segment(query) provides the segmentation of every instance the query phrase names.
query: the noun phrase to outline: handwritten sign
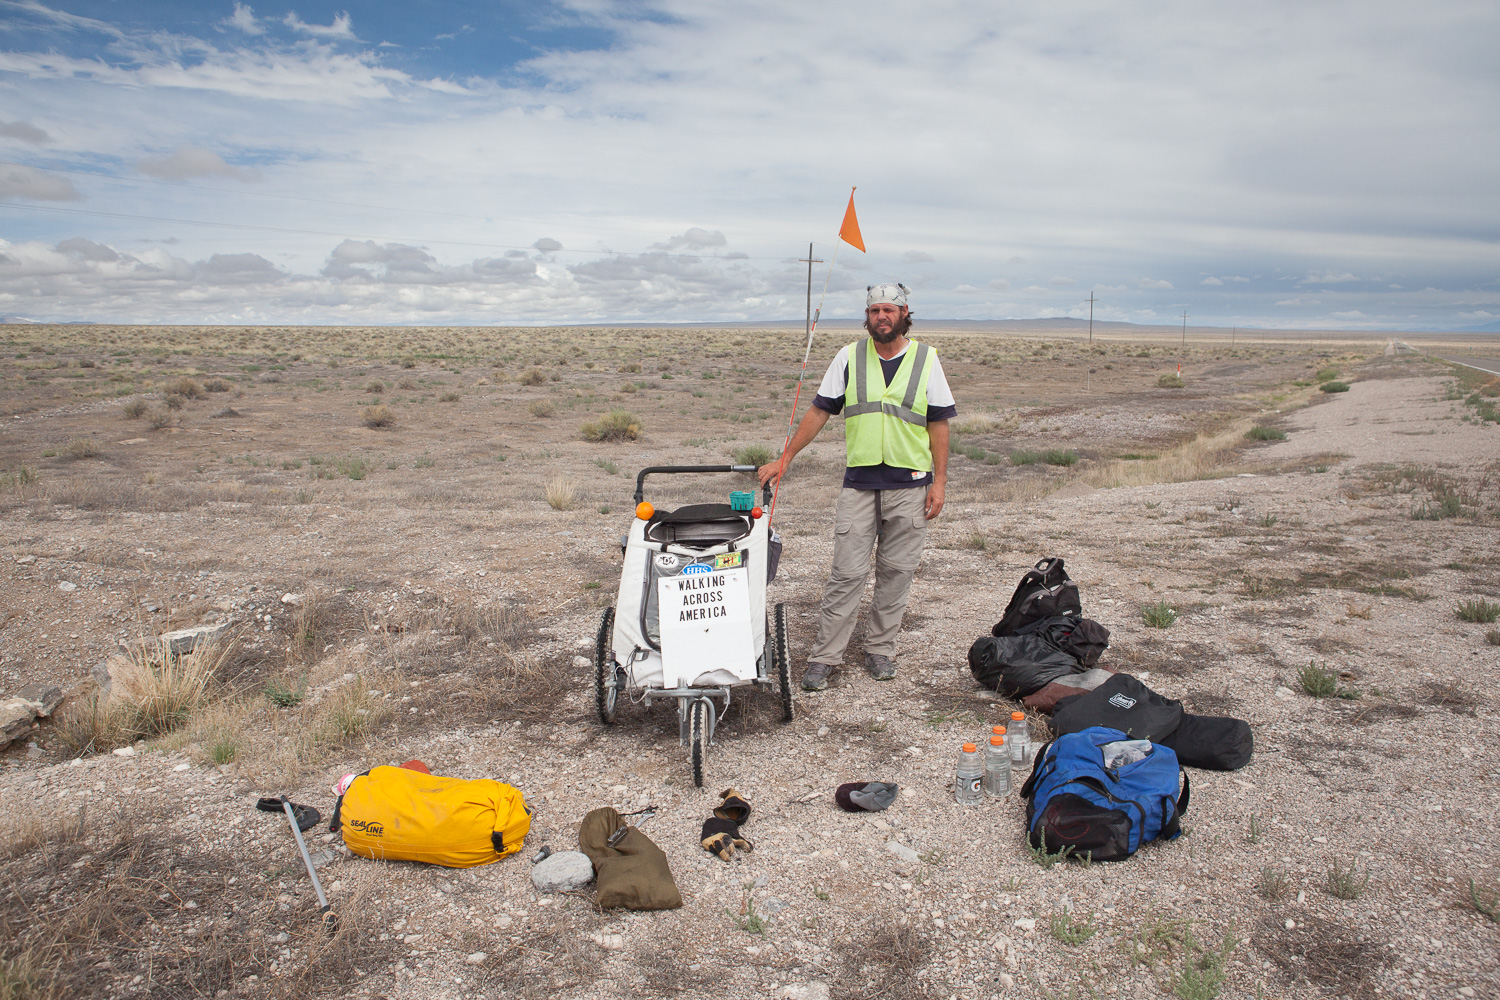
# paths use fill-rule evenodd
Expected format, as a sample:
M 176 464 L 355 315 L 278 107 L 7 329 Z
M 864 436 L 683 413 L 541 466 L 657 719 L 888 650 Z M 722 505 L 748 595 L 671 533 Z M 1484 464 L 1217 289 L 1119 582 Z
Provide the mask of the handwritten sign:
M 757 676 L 751 626 L 747 570 L 741 568 L 691 573 L 658 579 L 658 601 L 664 687 L 675 687 L 684 682 L 692 684 L 697 677 L 710 669 L 728 671 L 744 681 Z

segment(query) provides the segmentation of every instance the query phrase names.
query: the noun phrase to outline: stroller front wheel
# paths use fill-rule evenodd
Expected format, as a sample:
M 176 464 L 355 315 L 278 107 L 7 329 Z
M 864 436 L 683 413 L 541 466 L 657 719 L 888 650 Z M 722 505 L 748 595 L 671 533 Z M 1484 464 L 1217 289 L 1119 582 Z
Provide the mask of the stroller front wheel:
M 708 740 L 709 726 L 707 715 L 712 709 L 711 703 L 704 699 L 694 699 L 690 709 L 690 738 L 694 784 L 701 788 L 704 783 L 704 765 Z

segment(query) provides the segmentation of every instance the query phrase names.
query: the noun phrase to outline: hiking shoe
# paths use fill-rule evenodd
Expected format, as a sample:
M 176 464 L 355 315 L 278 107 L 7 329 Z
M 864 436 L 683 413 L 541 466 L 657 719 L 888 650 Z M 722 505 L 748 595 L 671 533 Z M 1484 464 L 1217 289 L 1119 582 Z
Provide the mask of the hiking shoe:
M 865 668 L 872 678 L 882 681 L 894 679 L 897 672 L 897 665 L 891 658 L 877 654 L 867 654 L 865 660 Z
M 822 690 L 827 687 L 829 675 L 835 670 L 835 665 L 809 661 L 802 681 L 803 690 L 814 691 Z

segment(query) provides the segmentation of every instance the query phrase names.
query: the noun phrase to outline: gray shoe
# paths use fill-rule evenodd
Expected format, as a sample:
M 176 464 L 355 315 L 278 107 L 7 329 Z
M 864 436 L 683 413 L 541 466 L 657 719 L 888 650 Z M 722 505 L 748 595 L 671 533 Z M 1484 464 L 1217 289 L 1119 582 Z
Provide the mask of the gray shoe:
M 891 658 L 877 654 L 867 654 L 865 660 L 865 668 L 872 678 L 882 681 L 894 679 L 897 672 L 897 665 Z
M 802 686 L 804 690 L 813 691 L 823 690 L 827 687 L 829 675 L 834 671 L 836 665 L 809 661 L 802 680 Z

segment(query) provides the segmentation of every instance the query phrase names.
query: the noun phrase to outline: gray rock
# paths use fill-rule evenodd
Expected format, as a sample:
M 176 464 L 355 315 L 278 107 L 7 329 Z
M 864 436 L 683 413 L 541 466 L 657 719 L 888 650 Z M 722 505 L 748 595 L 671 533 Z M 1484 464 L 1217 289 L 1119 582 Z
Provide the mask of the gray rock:
M 532 881 L 537 890 L 543 892 L 557 892 L 579 889 L 594 879 L 594 872 L 592 863 L 587 855 L 576 851 L 555 852 L 532 868 L 531 875 Z
M 763 902 L 758 905 L 757 909 L 766 916 L 775 916 L 783 911 L 787 908 L 787 904 L 775 897 L 767 897 Z
M 14 740 L 22 737 L 29 733 L 36 715 L 34 702 L 24 698 L 13 697 L 0 702 L 0 747 L 7 745 Z
M 69 581 L 62 581 L 57 586 L 57 590 L 64 592 L 70 592 L 77 589 L 77 585 Z
M 34 684 L 23 688 L 17 693 L 17 697 L 33 702 L 36 717 L 49 717 L 61 703 L 63 699 L 63 692 L 59 686 Z
M 174 654 L 180 655 L 192 652 L 196 649 L 207 646 L 218 640 L 226 634 L 229 627 L 227 622 L 192 627 L 163 634 L 160 638 L 161 642 Z
M 26 554 L 15 558 L 15 563 L 19 565 L 24 565 L 34 563 L 36 560 L 36 556 L 32 554 Z

